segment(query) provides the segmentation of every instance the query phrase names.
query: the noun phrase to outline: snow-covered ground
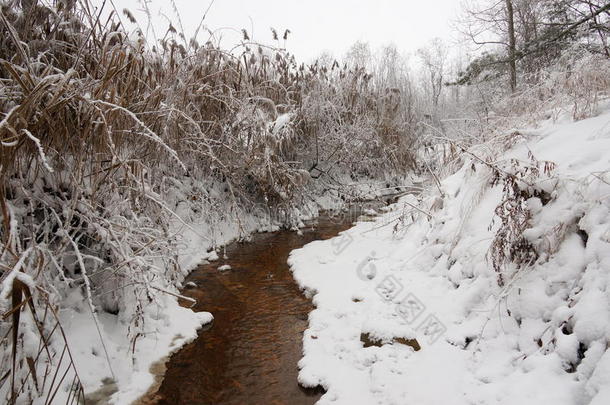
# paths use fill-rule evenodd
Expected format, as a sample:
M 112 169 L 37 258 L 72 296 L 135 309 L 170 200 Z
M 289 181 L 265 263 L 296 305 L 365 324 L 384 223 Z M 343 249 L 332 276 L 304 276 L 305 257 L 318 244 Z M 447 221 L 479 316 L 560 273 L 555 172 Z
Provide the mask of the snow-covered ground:
M 317 404 L 419 404 L 610 404 L 610 161 L 610 111 L 579 122 L 546 123 L 540 129 L 523 131 L 513 137 L 517 142 L 506 152 L 494 157 L 495 147 L 480 146 L 465 154 L 462 168 L 441 182 L 441 191 L 433 185 L 420 196 L 407 195 L 374 222 L 364 222 L 330 240 L 314 242 L 292 253 L 289 260 L 297 283 L 311 295 L 316 308 L 309 316 L 309 327 L 303 335 L 304 356 L 300 362 L 299 382 L 304 386 L 322 386 L 328 391 Z M 422 349 L 415 352 L 406 339 L 416 339 Z

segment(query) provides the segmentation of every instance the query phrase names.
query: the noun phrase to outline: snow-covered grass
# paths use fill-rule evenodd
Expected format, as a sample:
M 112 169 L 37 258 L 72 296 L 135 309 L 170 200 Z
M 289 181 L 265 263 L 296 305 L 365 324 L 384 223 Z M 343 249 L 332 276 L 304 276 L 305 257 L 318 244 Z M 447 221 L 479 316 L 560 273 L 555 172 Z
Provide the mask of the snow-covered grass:
M 316 308 L 309 316 L 309 327 L 303 335 L 304 355 L 300 363 L 299 382 L 305 386 L 322 386 L 328 391 L 317 404 L 570 404 L 610 404 L 610 178 L 610 113 L 607 108 L 603 114 L 577 122 L 546 123 L 539 128 L 513 133 L 515 145 L 504 153 L 486 144 L 463 153 L 463 166 L 454 174 L 442 180 L 440 190 L 433 185 L 421 195 L 406 196 L 374 222 L 364 222 L 330 240 L 314 242 L 292 253 L 289 260 L 296 281 L 311 296 Z M 422 350 L 416 351 L 401 339 L 417 338 Z M 367 335 L 378 343 L 364 345 Z

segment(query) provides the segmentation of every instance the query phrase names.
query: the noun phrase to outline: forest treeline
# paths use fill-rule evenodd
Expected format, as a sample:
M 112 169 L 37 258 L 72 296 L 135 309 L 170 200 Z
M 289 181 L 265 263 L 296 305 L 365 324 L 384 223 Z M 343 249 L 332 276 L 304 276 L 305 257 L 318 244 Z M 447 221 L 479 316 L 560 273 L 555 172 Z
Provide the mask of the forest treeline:
M 0 323 L 1 344 L 0 395 L 12 404 L 19 398 L 54 397 L 57 362 L 77 370 L 70 357 L 55 355 L 67 347 L 65 336 L 55 332 L 60 324 L 56 311 L 71 291 L 80 291 L 94 318 L 99 310 L 119 315 L 135 345 L 144 332 L 144 307 L 175 286 L 183 277 L 176 255 L 180 241 L 171 226 L 177 222 L 190 225 L 181 213 L 213 218 L 233 216 L 237 224 L 258 204 L 281 208 L 288 219 L 293 211 L 310 202 L 313 194 L 329 190 L 349 198 L 352 183 L 375 180 L 391 183 L 412 171 L 436 178 L 448 172 L 460 158 L 456 143 L 465 148 L 515 125 L 516 116 L 535 121 L 566 110 L 576 119 L 591 115 L 609 86 L 610 68 L 608 61 L 609 3 L 593 0 L 513 0 L 465 5 L 460 30 L 487 50 L 472 57 L 449 55 L 448 46 L 437 39 L 415 54 L 417 68 L 392 45 L 375 52 L 365 43 L 356 43 L 340 61 L 326 55 L 309 64 L 300 63 L 287 50 L 253 42 L 245 29 L 241 45 L 226 51 L 212 39 L 202 44 L 169 26 L 160 41 L 152 43 L 140 29 L 127 28 L 122 21 L 139 26 L 130 11 L 101 9 L 86 1 L 0 1 L 0 173 L 2 316 Z M 34 316 L 32 324 L 24 326 L 20 314 L 28 308 Z M 45 386 L 34 377 L 41 366 L 51 382 Z M 81 387 L 76 375 L 71 389 L 80 392 Z M 38 352 L 27 339 L 37 339 Z

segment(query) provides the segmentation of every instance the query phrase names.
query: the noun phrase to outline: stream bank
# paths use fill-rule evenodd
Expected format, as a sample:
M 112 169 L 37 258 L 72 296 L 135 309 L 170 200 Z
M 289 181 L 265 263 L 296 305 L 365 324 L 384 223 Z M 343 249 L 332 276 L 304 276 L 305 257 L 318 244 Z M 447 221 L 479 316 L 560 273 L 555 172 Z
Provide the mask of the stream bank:
M 307 223 L 299 232 L 283 230 L 275 232 L 254 234 L 250 242 L 233 242 L 226 247 L 226 258 L 201 265 L 186 278 L 183 294 L 196 300 L 193 310 L 212 312 L 215 321 L 199 331 L 198 338 L 174 354 L 165 365 L 156 364 L 157 384 L 137 404 L 272 404 L 313 405 L 324 391 L 320 388 L 304 389 L 297 384 L 298 363 L 302 355 L 302 333 L 307 328 L 308 314 L 314 307 L 295 283 L 287 263 L 290 252 L 313 241 L 328 239 L 349 228 L 362 213 L 372 213 L 371 208 L 382 205 L 378 201 L 351 206 L 347 211 L 322 213 L 320 217 Z

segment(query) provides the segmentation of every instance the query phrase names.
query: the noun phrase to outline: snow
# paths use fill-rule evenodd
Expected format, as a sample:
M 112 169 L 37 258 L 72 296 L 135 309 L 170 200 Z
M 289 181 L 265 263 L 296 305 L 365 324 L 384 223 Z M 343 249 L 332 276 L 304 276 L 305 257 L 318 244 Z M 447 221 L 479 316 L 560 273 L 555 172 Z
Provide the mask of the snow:
M 106 360 L 97 336 L 94 332 L 95 328 L 90 312 L 86 309 L 81 312 L 67 311 L 61 316 L 62 325 L 69 333 L 70 348 L 79 368 L 79 375 L 88 395 L 103 387 L 103 379 L 110 379 L 117 384 L 117 390 L 110 398 L 110 403 L 121 404 L 129 404 L 142 396 L 155 379 L 150 369 L 155 362 L 168 356 L 179 348 L 197 337 L 197 329 L 202 325 L 213 321 L 213 316 L 207 312 L 196 313 L 177 304 L 175 297 L 167 295 L 160 298 L 163 302 L 159 302 L 146 309 L 147 335 L 138 340 L 135 348 L 124 333 L 123 322 L 113 315 L 104 313 L 98 315 L 102 329 L 103 337 L 110 359 L 111 371 Z
M 285 114 L 280 114 L 277 118 L 271 125 L 271 130 L 274 136 L 279 136 L 280 132 L 293 118 L 293 114 L 289 113 L 283 113 Z
M 531 266 L 506 263 L 502 269 L 507 284 L 500 286 L 488 255 L 499 224 L 494 212 L 503 197 L 502 185 L 491 186 L 491 169 L 475 161 L 466 158 L 462 168 L 442 181 L 443 196 L 432 186 L 420 196 L 407 195 L 373 222 L 365 221 L 329 240 L 313 242 L 291 253 L 289 260 L 296 282 L 311 297 L 314 304 L 303 339 L 303 357 L 299 363 L 299 383 L 305 387 L 323 386 L 327 391 L 317 404 L 524 404 L 607 404 L 610 399 L 610 178 L 610 111 L 579 122 L 547 123 L 539 129 L 523 131 L 527 138 L 493 161 L 509 169 L 511 159 L 529 163 L 529 152 L 539 161 L 549 160 L 557 164 L 551 176 L 536 177 L 533 188 L 551 196 L 548 202 L 534 195 L 524 203 L 531 217 L 523 236 L 540 255 Z M 396 342 L 397 338 L 416 338 L 422 349 L 418 351 Z M 382 343 L 365 347 L 361 334 L 367 334 Z
M 211 251 L 204 260 L 210 261 L 217 261 L 219 258 L 218 253 L 215 251 Z

